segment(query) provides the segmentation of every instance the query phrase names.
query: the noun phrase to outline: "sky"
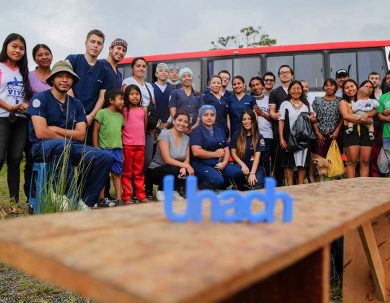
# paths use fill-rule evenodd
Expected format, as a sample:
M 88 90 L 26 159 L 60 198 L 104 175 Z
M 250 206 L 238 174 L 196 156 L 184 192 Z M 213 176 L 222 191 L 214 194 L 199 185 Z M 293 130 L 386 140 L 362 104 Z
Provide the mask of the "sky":
M 2 16 L 0 31 L 0 38 L 2 42 L 8 34 L 13 32 L 21 34 L 26 40 L 30 69 L 35 66 L 30 52 L 36 43 L 45 43 L 53 50 L 54 62 L 64 58 L 69 54 L 85 53 L 84 43 L 87 32 L 96 28 L 102 30 L 106 36 L 106 43 L 100 58 L 107 57 L 109 44 L 116 38 L 124 38 L 129 44 L 126 56 L 148 55 L 206 50 L 212 47 L 210 42 L 221 36 L 238 34 L 240 29 L 247 26 L 261 26 L 264 33 L 277 40 L 278 45 L 339 41 L 384 40 L 390 39 L 389 0 L 374 0 L 370 1 L 352 0 L 305 1 L 301 0 L 290 1 L 274 0 L 270 1 L 252 0 L 234 1 L 230 0 L 220 1 L 203 0 L 189 1 L 156 1 L 146 0 L 142 1 L 102 0 L 65 0 L 61 1 L 29 0 L 15 2 L 0 0 Z

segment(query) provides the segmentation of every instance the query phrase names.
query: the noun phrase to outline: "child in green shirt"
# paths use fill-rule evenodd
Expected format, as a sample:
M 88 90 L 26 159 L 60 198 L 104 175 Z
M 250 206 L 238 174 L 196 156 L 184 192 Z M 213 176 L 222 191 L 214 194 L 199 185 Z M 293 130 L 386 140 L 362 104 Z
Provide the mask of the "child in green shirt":
M 111 207 L 121 203 L 121 178 L 123 167 L 122 133 L 122 129 L 124 125 L 124 120 L 121 111 L 124 105 L 123 94 L 121 90 L 117 89 L 107 90 L 105 94 L 105 108 L 99 110 L 95 118 L 93 133 L 93 146 L 101 148 L 111 155 L 113 159 L 113 165 L 111 170 L 111 174 L 115 190 L 116 201 L 112 201 L 107 198 L 104 198 L 104 188 L 100 193 L 98 205 L 100 207 Z

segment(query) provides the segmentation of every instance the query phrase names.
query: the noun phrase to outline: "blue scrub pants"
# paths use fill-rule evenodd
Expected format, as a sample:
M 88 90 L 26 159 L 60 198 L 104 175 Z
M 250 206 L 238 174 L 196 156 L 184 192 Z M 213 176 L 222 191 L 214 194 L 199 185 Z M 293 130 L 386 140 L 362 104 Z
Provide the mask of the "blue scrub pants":
M 64 160 L 63 157 L 65 147 L 69 147 L 69 159 L 65 159 L 68 163 L 66 164 L 68 168 L 68 176 L 73 176 L 73 166 L 78 166 L 84 178 L 81 188 L 82 190 L 81 197 L 85 204 L 91 207 L 93 207 L 98 200 L 99 194 L 101 190 L 104 186 L 112 166 L 113 161 L 111 156 L 102 150 L 73 141 L 65 139 L 49 139 L 36 142 L 32 147 L 32 154 L 35 161 L 43 161 L 54 164 L 54 180 L 58 180 L 61 169 L 55 169 L 57 163 L 59 163 Z
M 241 168 L 239 165 L 228 163 L 224 169 L 220 171 L 211 166 L 199 162 L 197 163 L 193 163 L 195 174 L 198 178 L 198 185 L 199 189 L 223 189 L 230 185 L 236 185 L 242 181 L 242 173 Z

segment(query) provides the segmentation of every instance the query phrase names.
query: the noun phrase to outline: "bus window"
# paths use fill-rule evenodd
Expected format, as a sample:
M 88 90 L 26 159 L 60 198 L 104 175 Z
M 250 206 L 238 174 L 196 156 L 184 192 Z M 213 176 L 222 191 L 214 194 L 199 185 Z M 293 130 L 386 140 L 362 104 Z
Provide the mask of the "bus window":
M 132 76 L 131 65 L 129 64 L 124 64 L 126 65 L 119 66 L 117 67 L 121 70 L 120 71 L 122 74 L 123 79 L 127 78 Z M 123 69 L 120 69 L 121 68 Z
M 233 70 L 234 72 L 234 76 L 239 75 L 240 75 L 244 78 L 246 83 L 249 84 L 250 79 L 255 76 L 259 76 L 261 75 L 260 68 L 260 57 L 251 57 L 247 58 L 239 58 L 241 59 L 235 58 L 234 61 L 234 66 Z
M 368 78 L 369 73 L 373 72 L 377 72 L 383 77 L 386 71 L 385 68 L 385 64 L 383 60 L 383 55 L 381 51 L 377 50 L 370 50 L 366 51 L 358 51 L 358 79 L 360 83 Z
M 338 69 L 345 69 L 350 72 L 349 73 L 349 77 L 355 80 L 357 80 L 356 66 L 356 53 L 354 52 L 347 52 L 343 53 L 339 52 L 341 53 L 331 53 L 330 56 L 330 76 L 331 78 L 335 78 L 335 74 Z
M 209 60 L 208 63 L 208 75 L 207 84 L 209 79 L 212 75 L 218 74 L 221 70 L 225 70 L 229 72 L 231 76 L 233 73 L 233 64 L 232 59 L 223 59 L 221 60 Z M 229 82 L 227 89 L 229 90 L 233 89 L 231 87 L 231 82 Z
M 291 55 L 289 56 L 279 56 L 267 57 L 267 62 L 266 67 L 267 65 L 266 71 L 270 71 L 273 72 L 276 77 L 276 80 L 274 88 L 280 86 L 280 83 L 278 75 L 278 70 L 281 65 L 288 65 L 294 69 L 293 60 L 293 56 Z
M 324 62 L 322 54 L 299 54 L 294 57 L 295 61 L 294 68 L 294 79 L 299 80 L 305 80 L 309 82 L 309 87 L 312 89 L 322 90 L 322 87 L 324 79 Z
M 201 82 L 201 61 L 199 60 L 195 60 L 191 61 L 183 61 L 165 62 L 169 65 L 173 64 L 177 65 L 181 68 L 187 67 L 191 69 L 193 73 L 193 86 L 196 91 L 202 91 Z

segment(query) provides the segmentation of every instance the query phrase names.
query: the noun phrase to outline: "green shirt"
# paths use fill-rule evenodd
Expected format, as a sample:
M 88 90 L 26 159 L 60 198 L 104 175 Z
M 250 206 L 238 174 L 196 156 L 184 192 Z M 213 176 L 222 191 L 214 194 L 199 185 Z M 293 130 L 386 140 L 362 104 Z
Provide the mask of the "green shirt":
M 382 95 L 379 99 L 379 107 L 377 108 L 377 112 L 380 113 L 387 109 L 390 109 L 390 92 L 387 93 Z M 382 134 L 383 138 L 390 138 L 390 122 L 384 122 L 383 125 L 383 132 Z
M 100 125 L 98 136 L 98 146 L 105 149 L 122 148 L 122 128 L 124 125 L 124 120 L 122 114 L 118 112 L 112 112 L 106 108 L 98 111 L 97 115 L 96 115 L 95 119 Z

